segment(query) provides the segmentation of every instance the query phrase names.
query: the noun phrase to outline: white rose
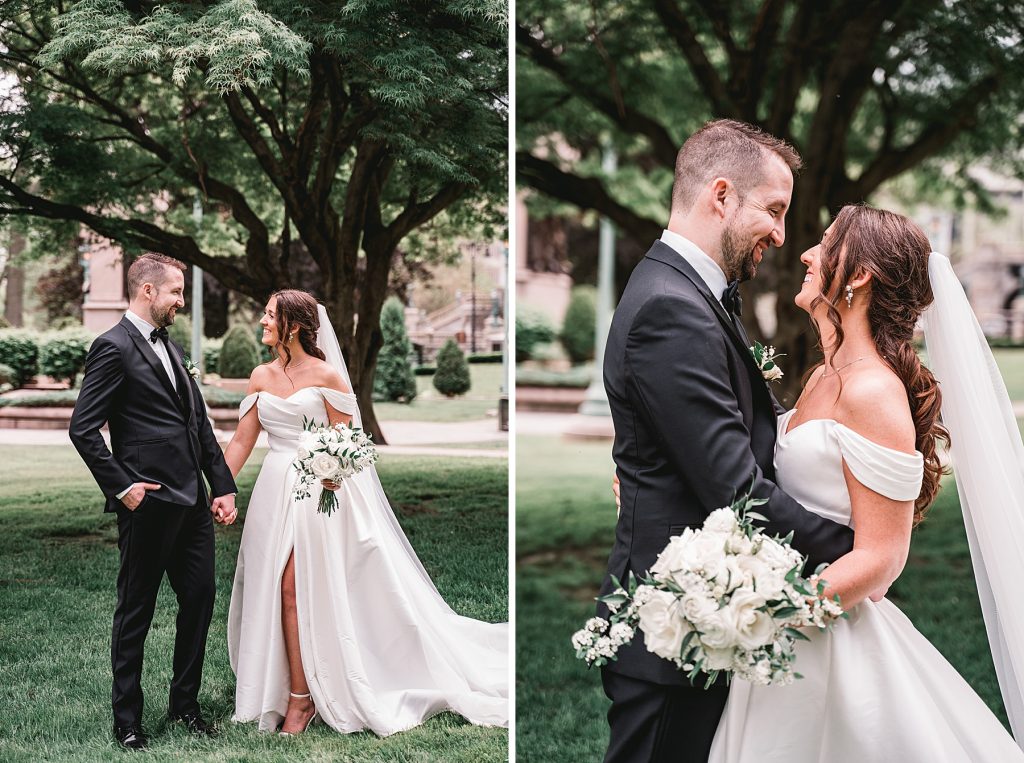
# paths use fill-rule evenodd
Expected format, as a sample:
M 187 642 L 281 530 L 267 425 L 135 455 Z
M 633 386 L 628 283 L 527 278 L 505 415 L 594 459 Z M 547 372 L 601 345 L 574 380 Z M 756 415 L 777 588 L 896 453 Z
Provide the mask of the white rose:
M 310 457 L 311 453 L 310 451 L 301 445 L 297 449 L 297 458 L 300 460 L 304 460 Z
M 673 581 L 680 585 L 680 575 L 691 568 L 691 558 L 690 546 L 694 543 L 695 535 L 691 528 L 686 528 L 682 535 L 670 537 L 669 542 L 659 555 L 656 561 L 650 568 L 650 574 L 658 580 Z
M 701 634 L 701 640 L 706 648 L 715 649 L 734 649 L 739 635 L 736 632 L 735 621 L 731 613 L 725 608 L 721 608 L 701 619 L 696 625 Z
M 703 527 L 705 531 L 728 534 L 733 532 L 737 527 L 737 520 L 735 514 L 731 508 L 721 508 L 712 512 L 705 521 Z
M 784 375 L 783 371 L 777 365 L 770 369 L 763 370 L 763 377 L 768 381 L 775 381 L 782 378 Z
M 765 605 L 765 599 L 761 594 L 745 589 L 740 589 L 734 593 L 725 609 L 733 619 L 739 646 L 745 650 L 753 650 L 773 642 L 776 632 L 776 626 L 769 614 L 758 610 Z
M 691 629 L 684 619 L 678 615 L 675 595 L 665 591 L 653 590 L 639 608 L 639 626 L 643 632 L 647 649 L 658 656 L 672 660 L 679 659 L 683 639 Z
M 790 549 L 783 545 L 765 536 L 756 554 L 757 558 L 766 564 L 774 568 L 787 571 L 794 566 L 791 560 Z
M 713 614 L 717 609 L 717 603 L 706 593 L 698 591 L 687 591 L 682 597 L 679 602 L 680 613 L 691 623 L 696 623 Z
M 316 434 L 308 430 L 302 432 L 299 439 L 299 447 L 308 452 L 315 451 L 319 444 Z
M 328 479 L 335 474 L 340 465 L 338 459 L 326 453 L 319 453 L 315 455 L 310 463 L 310 469 L 319 480 Z
M 703 667 L 706 671 L 731 669 L 733 663 L 734 653 L 732 649 L 726 649 L 704 648 L 705 660 Z

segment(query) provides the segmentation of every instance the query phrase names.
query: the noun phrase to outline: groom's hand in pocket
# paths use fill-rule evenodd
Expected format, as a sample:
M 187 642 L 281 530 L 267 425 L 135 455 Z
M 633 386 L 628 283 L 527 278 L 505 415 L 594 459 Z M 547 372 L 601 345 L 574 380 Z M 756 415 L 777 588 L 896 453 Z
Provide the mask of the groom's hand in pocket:
M 160 490 L 161 485 L 152 483 L 139 482 L 133 484 L 129 491 L 121 499 L 122 503 L 130 510 L 133 511 L 138 508 L 148 491 Z

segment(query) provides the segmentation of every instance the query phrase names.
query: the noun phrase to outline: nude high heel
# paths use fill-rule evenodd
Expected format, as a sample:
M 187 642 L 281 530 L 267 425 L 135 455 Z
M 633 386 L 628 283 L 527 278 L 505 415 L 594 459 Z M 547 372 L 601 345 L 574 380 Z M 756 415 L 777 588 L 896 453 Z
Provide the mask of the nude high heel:
M 318 718 L 319 714 L 314 705 L 314 712 L 305 725 L 300 733 L 304 733 L 317 718 Z M 311 694 L 307 693 L 303 694 L 297 694 L 292 692 L 288 692 L 291 697 L 301 699 L 310 698 Z M 294 736 L 296 733 L 281 731 L 277 733 L 281 736 Z

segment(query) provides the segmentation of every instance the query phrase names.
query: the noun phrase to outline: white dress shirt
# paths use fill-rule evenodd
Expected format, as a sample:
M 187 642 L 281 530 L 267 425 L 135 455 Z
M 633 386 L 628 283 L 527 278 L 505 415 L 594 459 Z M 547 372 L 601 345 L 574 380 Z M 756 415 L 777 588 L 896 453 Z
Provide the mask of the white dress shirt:
M 728 284 L 727 279 L 721 267 L 708 255 L 690 240 L 672 231 L 665 229 L 660 240 L 675 251 L 692 266 L 705 283 L 713 295 L 720 300 Z
M 140 332 L 146 341 L 148 345 L 154 352 L 161 362 L 171 382 L 173 388 L 177 391 L 177 383 L 172 365 L 172 361 L 169 354 L 168 345 L 159 339 L 154 342 L 150 341 L 150 333 L 157 328 L 130 310 L 126 311 L 125 316 Z

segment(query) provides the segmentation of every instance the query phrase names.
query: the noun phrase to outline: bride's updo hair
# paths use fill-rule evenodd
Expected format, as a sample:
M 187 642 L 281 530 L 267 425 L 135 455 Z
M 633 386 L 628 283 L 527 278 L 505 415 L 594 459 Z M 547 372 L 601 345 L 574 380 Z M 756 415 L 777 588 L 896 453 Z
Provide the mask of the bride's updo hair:
M 316 344 L 320 324 L 316 300 L 310 293 L 296 289 L 285 289 L 276 292 L 270 296 L 276 299 L 276 309 L 275 322 L 278 334 L 278 343 L 275 348 L 280 350 L 285 356 L 285 370 L 291 361 L 291 354 L 284 339 L 294 331 L 301 346 L 306 353 L 322 360 L 326 359 L 324 353 Z
M 828 320 L 835 329 L 835 352 L 845 339 L 840 317 L 845 306 L 846 285 L 861 271 L 872 275 L 867 287 L 854 292 L 854 299 L 868 299 L 868 322 L 877 349 L 884 362 L 903 380 L 916 430 L 916 448 L 924 455 L 924 472 L 921 491 L 915 503 L 914 522 L 919 523 L 938 492 L 940 479 L 944 471 L 937 454 L 937 439 L 950 443 L 949 434 L 939 421 L 941 391 L 931 371 L 923 365 L 912 343 L 914 328 L 923 311 L 934 300 L 927 269 L 931 248 L 928 238 L 917 225 L 902 215 L 863 205 L 848 205 L 843 208 L 833 222 L 830 235 L 823 245 L 818 267 L 821 280 L 821 296 L 816 298 L 811 310 L 825 303 Z

